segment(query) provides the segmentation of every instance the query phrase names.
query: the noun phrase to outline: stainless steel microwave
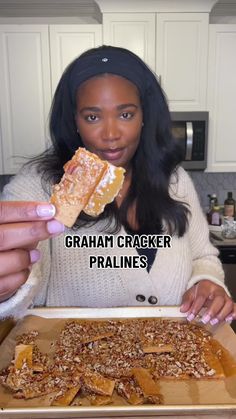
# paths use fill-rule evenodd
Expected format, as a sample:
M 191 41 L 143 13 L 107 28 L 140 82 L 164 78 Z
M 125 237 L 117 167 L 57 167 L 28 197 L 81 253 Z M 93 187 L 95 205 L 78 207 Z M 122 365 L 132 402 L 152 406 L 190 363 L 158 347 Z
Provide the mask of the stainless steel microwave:
M 179 141 L 183 152 L 183 158 L 182 165 L 185 169 L 190 170 L 204 170 L 207 166 L 207 150 L 208 132 L 208 128 L 209 112 L 197 112 L 171 112 L 172 126 L 172 133 L 175 138 Z

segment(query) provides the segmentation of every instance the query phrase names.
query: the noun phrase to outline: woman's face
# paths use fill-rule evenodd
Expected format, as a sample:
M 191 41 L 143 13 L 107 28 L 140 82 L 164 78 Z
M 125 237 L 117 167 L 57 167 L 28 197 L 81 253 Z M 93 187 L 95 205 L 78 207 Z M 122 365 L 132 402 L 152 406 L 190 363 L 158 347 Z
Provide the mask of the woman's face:
M 128 169 L 132 158 L 139 144 L 142 126 L 142 110 L 138 90 L 135 85 L 126 79 L 116 75 L 107 74 L 101 76 L 92 78 L 82 84 L 78 89 L 76 101 L 77 106 L 76 119 L 76 124 L 83 143 L 86 148 L 97 155 L 103 160 L 107 160 L 112 164 L 116 166 L 120 166 Z

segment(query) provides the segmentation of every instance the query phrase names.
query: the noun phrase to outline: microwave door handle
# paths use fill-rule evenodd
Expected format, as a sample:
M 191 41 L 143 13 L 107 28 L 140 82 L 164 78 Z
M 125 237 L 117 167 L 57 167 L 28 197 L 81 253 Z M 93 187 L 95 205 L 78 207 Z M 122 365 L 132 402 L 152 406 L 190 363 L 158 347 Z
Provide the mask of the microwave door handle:
M 193 142 L 193 126 L 192 122 L 186 122 L 186 131 L 187 135 L 186 146 L 186 151 L 185 160 L 191 160 L 192 156 Z

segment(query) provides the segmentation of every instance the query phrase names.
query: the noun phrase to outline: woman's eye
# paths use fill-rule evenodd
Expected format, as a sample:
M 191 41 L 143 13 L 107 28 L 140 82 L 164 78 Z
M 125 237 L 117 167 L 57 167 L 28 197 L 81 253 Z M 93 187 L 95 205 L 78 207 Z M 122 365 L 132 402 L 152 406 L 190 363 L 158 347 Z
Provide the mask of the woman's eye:
M 89 122 L 94 122 L 98 120 L 96 119 L 98 119 L 96 115 L 92 114 L 85 117 L 85 119 Z
M 123 112 L 121 116 L 123 120 L 124 119 L 128 119 L 132 118 L 133 114 L 130 112 Z

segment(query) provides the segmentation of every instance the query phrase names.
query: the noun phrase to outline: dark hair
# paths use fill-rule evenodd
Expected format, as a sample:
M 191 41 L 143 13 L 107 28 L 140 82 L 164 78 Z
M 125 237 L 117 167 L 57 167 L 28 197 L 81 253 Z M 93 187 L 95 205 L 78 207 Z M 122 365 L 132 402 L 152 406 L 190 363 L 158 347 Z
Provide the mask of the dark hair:
M 145 63 L 138 56 L 123 48 L 107 46 L 102 46 L 87 51 L 71 63 L 64 72 L 55 93 L 50 114 L 50 131 L 52 146 L 46 151 L 31 162 L 36 163 L 38 173 L 42 173 L 42 179 L 44 190 L 47 184 L 58 183 L 63 174 L 63 166 L 72 156 L 77 147 L 83 147 L 83 142 L 77 131 L 75 120 L 75 114 L 76 110 L 70 88 L 71 76 L 75 66 L 79 67 L 80 62 L 83 62 L 84 58 L 91 57 L 98 52 L 106 53 L 110 51 L 125 54 L 133 59 L 142 70 L 148 82 L 144 92 L 140 92 L 144 126 L 143 125 L 140 142 L 132 161 L 132 179 L 128 194 L 119 209 L 114 202 L 106 206 L 104 212 L 96 219 L 88 216 L 82 212 L 76 223 L 76 227 L 83 225 L 88 226 L 102 219 L 106 219 L 105 231 L 117 232 L 122 224 L 127 230 L 131 230 L 127 217 L 128 210 L 136 201 L 136 215 L 140 234 L 160 234 L 163 230 L 163 221 L 171 234 L 175 233 L 182 236 L 186 230 L 188 221 L 188 209 L 185 203 L 174 200 L 169 194 L 169 187 L 171 175 L 176 173 L 176 169 L 181 161 L 181 150 L 171 134 L 171 120 L 165 96 L 155 76 Z

